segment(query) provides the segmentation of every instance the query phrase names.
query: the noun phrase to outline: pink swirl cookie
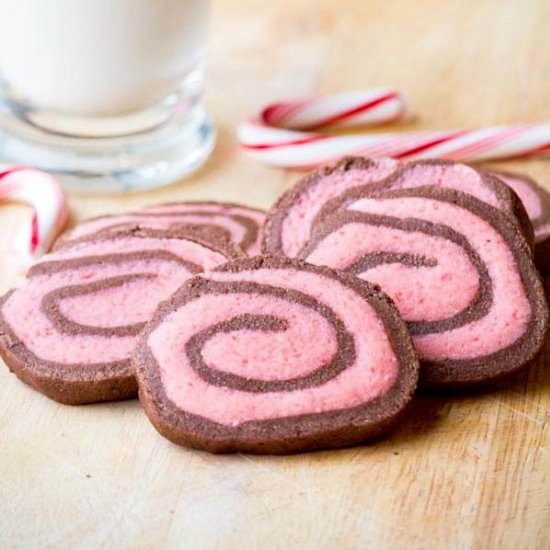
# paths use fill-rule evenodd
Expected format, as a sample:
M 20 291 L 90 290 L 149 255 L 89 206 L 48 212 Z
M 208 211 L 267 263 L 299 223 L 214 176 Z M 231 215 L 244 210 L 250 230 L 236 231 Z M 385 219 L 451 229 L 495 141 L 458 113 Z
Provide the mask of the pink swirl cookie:
M 227 246 L 223 248 L 188 238 L 181 232 L 146 229 L 90 236 L 71 243 L 49 255 L 31 268 L 21 288 L 11 291 L 2 298 L 0 306 L 0 354 L 11 370 L 22 380 L 49 397 L 63 403 L 76 404 L 127 398 L 135 395 L 137 388 L 130 359 L 138 335 L 158 305 L 191 276 L 243 254 Z
M 260 230 L 265 220 L 265 212 L 261 210 L 236 204 L 210 201 L 192 202 L 178 202 L 151 206 L 137 211 L 121 214 L 103 216 L 83 221 L 75 227 L 62 235 L 56 244 L 56 249 L 72 240 L 101 231 L 111 231 L 135 227 L 159 229 L 168 229 L 181 226 L 192 226 L 199 229 L 203 228 L 203 237 L 223 235 L 241 247 L 243 251 L 251 255 L 259 252 Z
M 440 188 L 454 189 L 470 195 L 508 214 L 520 228 L 530 246 L 534 247 L 534 240 L 533 229 L 523 204 L 514 191 L 493 175 L 475 169 L 468 165 L 444 160 L 421 160 L 404 164 L 397 170 L 383 181 L 365 185 L 345 191 L 325 204 L 314 221 L 314 225 L 321 221 L 324 217 L 329 216 L 336 210 L 344 208 L 354 209 L 354 205 L 363 195 L 382 190 L 415 188 L 428 185 Z
M 161 434 L 176 443 L 218 452 L 287 453 L 352 445 L 381 435 L 393 426 L 413 395 L 416 385 L 418 364 L 408 332 L 391 301 L 374 286 L 349 275 L 283 258 L 257 257 L 231 262 L 209 273 L 191 279 L 161 306 L 145 330 L 134 356 L 141 401 L 149 418 Z
M 541 348 L 546 330 L 548 312 L 543 290 L 528 247 L 517 226 L 501 211 L 471 196 L 454 190 L 431 186 L 365 194 L 354 205 L 353 210 L 340 210 L 327 217 L 315 228 L 312 238 L 300 254 L 306 261 L 342 270 L 379 285 L 395 302 L 410 331 L 422 364 L 420 383 L 426 386 L 452 386 L 475 385 L 503 376 L 526 365 Z
M 543 275 L 550 275 L 550 194 L 545 188 L 538 184 L 529 176 L 522 174 L 500 171 L 492 171 L 492 173 L 514 190 L 521 200 L 533 225 L 535 242 L 535 263 Z
M 264 253 L 292 257 L 296 256 L 309 238 L 313 221 L 325 203 L 347 190 L 385 178 L 397 168 L 398 162 L 390 158 L 372 159 L 357 157 L 346 157 L 333 165 L 324 167 L 307 175 L 282 195 L 268 213 L 263 230 L 262 249 Z

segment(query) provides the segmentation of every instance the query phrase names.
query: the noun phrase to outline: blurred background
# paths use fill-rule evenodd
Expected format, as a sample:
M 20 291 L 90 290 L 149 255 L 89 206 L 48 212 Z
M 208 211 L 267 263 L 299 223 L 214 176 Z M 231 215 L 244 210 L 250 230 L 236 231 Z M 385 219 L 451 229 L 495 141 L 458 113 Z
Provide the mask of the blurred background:
M 246 196 L 256 206 L 265 206 L 266 190 L 276 196 L 288 180 L 284 173 L 261 167 L 240 153 L 234 135 L 236 125 L 269 101 L 290 97 L 389 86 L 402 92 L 409 101 L 413 120 L 401 127 L 421 129 L 472 128 L 495 124 L 544 121 L 550 119 L 550 66 L 547 61 L 550 53 L 550 39 L 546 26 L 550 18 L 550 3 L 545 1 L 478 0 L 354 0 L 295 0 L 261 3 L 255 0 L 214 0 L 210 36 L 209 79 L 207 89 L 208 104 L 219 128 L 219 142 L 213 158 L 206 168 L 214 193 L 220 185 L 227 193 L 235 176 L 243 186 L 242 171 L 250 174 Z M 505 166 L 527 169 L 535 176 L 550 178 L 544 161 L 523 162 Z

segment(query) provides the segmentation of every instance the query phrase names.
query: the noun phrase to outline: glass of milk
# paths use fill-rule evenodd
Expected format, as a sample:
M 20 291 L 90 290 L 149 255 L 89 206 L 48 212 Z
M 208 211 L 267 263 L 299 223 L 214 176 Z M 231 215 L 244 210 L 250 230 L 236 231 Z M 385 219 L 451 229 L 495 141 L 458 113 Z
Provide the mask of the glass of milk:
M 82 190 L 138 190 L 171 182 L 199 167 L 211 153 L 214 142 L 214 130 L 202 102 L 209 0 L 0 0 L 0 152 L 0 161 L 28 165 L 59 173 L 66 186 Z

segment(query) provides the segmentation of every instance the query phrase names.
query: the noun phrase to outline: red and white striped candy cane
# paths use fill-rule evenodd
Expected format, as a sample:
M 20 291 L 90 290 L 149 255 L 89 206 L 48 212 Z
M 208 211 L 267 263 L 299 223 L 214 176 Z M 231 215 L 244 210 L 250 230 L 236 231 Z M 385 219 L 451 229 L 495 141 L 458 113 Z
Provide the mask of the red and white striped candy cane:
M 272 127 L 291 129 L 308 130 L 328 126 L 342 128 L 348 128 L 356 126 L 374 125 L 397 120 L 403 117 L 406 112 L 406 103 L 404 98 L 399 92 L 388 89 L 377 89 L 368 91 L 351 91 L 328 96 L 322 96 L 299 100 L 278 102 L 268 105 L 261 111 L 259 118 L 262 124 Z
M 29 205 L 34 209 L 31 220 L 17 237 L 15 241 L 17 255 L 22 264 L 20 267 L 28 266 L 35 259 L 46 253 L 56 237 L 65 225 L 68 217 L 68 211 L 64 194 L 58 182 L 49 174 L 24 167 L 0 165 L 0 202 L 21 202 Z
M 330 103 L 329 98 L 323 98 L 323 104 L 319 99 L 317 105 L 330 105 L 334 108 L 323 113 L 319 108 L 312 114 L 306 101 L 293 103 L 293 110 L 283 111 L 282 106 L 291 104 L 281 103 L 278 111 L 273 105 L 264 109 L 258 119 L 246 122 L 239 127 L 239 139 L 242 146 L 252 157 L 272 166 L 295 168 L 308 168 L 335 160 L 346 155 L 360 155 L 372 157 L 391 157 L 399 159 L 438 158 L 467 161 L 491 160 L 524 156 L 544 155 L 550 153 L 550 123 L 492 127 L 483 129 L 355 134 L 349 135 L 327 135 L 314 132 L 296 131 L 296 127 L 305 128 L 319 127 L 324 119 L 342 126 L 365 124 L 368 107 L 364 113 L 355 112 L 356 102 L 345 103 L 346 93 L 335 96 L 340 102 Z M 395 102 L 402 96 L 393 95 L 393 110 L 387 110 L 388 117 L 372 118 L 371 123 L 387 122 L 399 118 L 405 112 L 403 101 L 401 110 L 397 109 Z M 338 103 L 340 110 L 339 114 L 334 106 Z

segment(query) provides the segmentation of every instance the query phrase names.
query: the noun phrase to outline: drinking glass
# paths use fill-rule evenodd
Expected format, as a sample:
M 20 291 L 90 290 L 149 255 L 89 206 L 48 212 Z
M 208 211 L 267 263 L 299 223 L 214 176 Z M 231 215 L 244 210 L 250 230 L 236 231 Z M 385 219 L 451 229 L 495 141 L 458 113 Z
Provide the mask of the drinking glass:
M 0 19 L 3 23 L 0 35 L 0 157 L 3 162 L 28 165 L 57 173 L 66 186 L 80 190 L 137 190 L 166 184 L 196 169 L 205 161 L 213 149 L 215 134 L 211 121 L 203 106 L 203 97 L 209 0 L 0 0 Z

